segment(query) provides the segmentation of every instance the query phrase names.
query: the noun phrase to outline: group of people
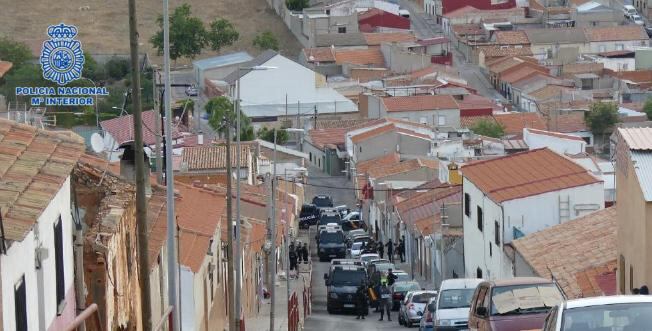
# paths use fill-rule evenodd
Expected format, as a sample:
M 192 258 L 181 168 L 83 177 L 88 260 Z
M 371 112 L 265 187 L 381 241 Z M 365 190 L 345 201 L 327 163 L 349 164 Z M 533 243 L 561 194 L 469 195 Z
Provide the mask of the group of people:
M 387 243 L 377 243 L 372 239 L 368 242 L 362 244 L 362 254 L 371 253 L 376 253 L 381 257 L 379 258 L 384 258 L 385 248 L 387 248 L 388 259 L 393 263 L 395 257 L 400 258 L 401 263 L 405 262 L 405 246 L 404 237 L 399 239 L 399 243 L 394 244 L 391 238 Z
M 379 321 L 383 321 L 386 312 L 388 322 L 391 321 L 391 317 L 390 313 L 392 308 L 392 302 L 390 286 L 394 284 L 398 277 L 394 274 L 392 269 L 389 269 L 385 280 L 381 281 L 380 284 L 372 284 L 369 288 L 364 281 L 358 288 L 356 292 L 356 307 L 357 315 L 356 319 L 365 319 L 365 316 L 368 315 L 369 307 L 369 296 L 375 297 L 377 303 L 375 312 L 380 312 L 380 317 Z
M 299 241 L 297 244 L 291 243 L 289 246 L 289 267 L 291 273 L 296 273 L 298 267 L 298 263 L 309 263 L 309 256 L 308 245 L 307 243 L 303 244 Z
M 633 288 L 632 290 L 632 294 L 637 295 L 650 295 L 648 287 L 645 285 L 644 285 L 639 288 Z

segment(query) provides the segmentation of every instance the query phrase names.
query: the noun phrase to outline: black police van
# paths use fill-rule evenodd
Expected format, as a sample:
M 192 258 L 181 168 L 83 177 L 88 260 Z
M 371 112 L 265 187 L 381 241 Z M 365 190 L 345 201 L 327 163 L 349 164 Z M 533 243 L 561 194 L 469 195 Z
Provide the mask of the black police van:
M 311 204 L 304 204 L 301 209 L 300 213 L 299 222 L 299 228 L 308 228 L 312 225 L 316 225 L 319 221 L 320 211 L 315 205 Z
M 327 310 L 329 314 L 340 311 L 351 310 L 355 310 L 356 306 L 356 292 L 359 286 L 364 283 L 367 277 L 365 268 L 360 260 L 340 259 L 333 259 L 328 273 L 324 275 L 325 282 L 327 289 Z
M 346 257 L 346 251 L 347 247 L 345 241 L 344 233 L 340 230 L 330 229 L 321 231 L 318 235 L 318 255 L 321 262 L 328 260 L 332 258 L 342 258 Z
M 333 201 L 331 197 L 327 195 L 318 195 L 313 197 L 312 202 L 316 207 L 321 208 L 333 207 Z

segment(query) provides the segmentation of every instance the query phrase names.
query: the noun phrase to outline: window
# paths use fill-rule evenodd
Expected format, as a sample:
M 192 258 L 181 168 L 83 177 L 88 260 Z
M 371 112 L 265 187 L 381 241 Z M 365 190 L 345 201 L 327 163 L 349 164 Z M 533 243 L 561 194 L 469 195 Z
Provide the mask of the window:
M 438 118 L 438 125 L 441 126 L 446 125 L 446 117 L 443 115 L 439 115 Z
M 554 331 L 556 330 L 557 320 L 557 307 L 554 307 L 551 311 L 546 318 L 544 322 L 544 331 Z
M 464 212 L 467 217 L 470 217 L 470 205 L 471 201 L 470 196 L 468 193 L 465 193 L 464 196 Z
M 629 287 L 630 293 L 634 287 L 633 276 L 633 265 L 630 265 L 629 276 Z
M 487 290 L 487 288 L 483 287 L 482 287 L 478 289 L 478 294 L 476 298 L 476 302 L 474 304 L 473 309 L 473 313 L 475 314 L 478 308 L 484 306 L 484 301 L 486 296 Z M 478 270 L 481 275 L 481 271 L 478 267 Z
M 500 226 L 498 222 L 499 221 L 495 221 L 495 226 L 494 230 L 495 234 L 495 243 L 498 247 L 500 244 Z
M 313 160 L 311 151 L 309 154 L 309 159 L 311 163 Z
M 622 44 L 617 44 L 615 45 L 616 49 L 617 50 L 624 50 L 624 45 Z
M 492 256 L 492 245 L 491 243 L 487 244 L 489 245 L 489 254 L 491 258 Z
M 483 278 L 483 274 L 482 269 L 478 267 L 476 271 L 476 278 L 480 278 L 479 279 Z
M 477 206 L 477 225 L 479 230 L 482 231 L 483 231 L 483 211 L 481 207 L 479 206 Z
M 344 34 L 345 32 L 346 34 L 346 27 L 338 27 L 338 33 Z
M 599 52 L 605 52 L 606 50 L 606 46 L 604 45 L 600 45 L 599 48 Z
M 361 154 L 362 150 L 362 148 L 360 145 L 359 147 L 359 151 Z
M 58 314 L 61 310 L 61 304 L 65 299 L 65 287 L 64 270 L 63 247 L 63 241 L 62 220 L 60 216 L 58 220 L 54 225 L 54 247 L 56 275 L 56 298 L 57 310 Z
M 419 122 L 421 124 L 427 124 L 427 118 L 425 117 L 420 117 Z
M 26 295 L 26 287 L 24 274 L 20 279 L 15 285 L 14 290 L 15 320 L 16 327 L 16 331 L 28 331 L 27 322 L 27 318 Z
M 626 265 L 625 261 L 625 257 L 622 255 L 620 255 L 618 271 L 619 275 L 619 290 L 620 294 L 625 294 L 625 278 L 626 280 L 625 273 L 625 265 Z

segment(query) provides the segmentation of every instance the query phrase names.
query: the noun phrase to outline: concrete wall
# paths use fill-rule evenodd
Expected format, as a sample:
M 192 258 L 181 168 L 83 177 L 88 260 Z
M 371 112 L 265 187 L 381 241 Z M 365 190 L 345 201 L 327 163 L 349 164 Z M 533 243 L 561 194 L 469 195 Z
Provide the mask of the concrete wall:
M 461 125 L 460 120 L 460 113 L 459 109 L 447 109 L 445 110 L 430 110 L 410 111 L 392 112 L 386 113 L 387 117 L 406 120 L 417 123 L 420 123 L 435 127 L 440 131 L 453 131 L 460 128 Z
M 398 152 L 397 141 L 397 132 L 392 131 L 358 143 L 353 144 L 354 148 L 354 155 L 355 162 L 358 162 L 372 159 L 394 152 Z
M 323 170 L 324 166 L 323 162 L 325 155 L 324 151 L 321 149 L 316 148 L 316 147 L 307 141 L 304 141 L 303 146 L 303 152 L 309 154 L 308 162 L 312 165 L 319 168 L 319 169 Z
M 74 229 L 74 223 L 71 216 L 70 201 L 70 177 L 68 177 L 54 197 L 38 218 L 33 228 L 22 241 L 13 242 L 9 247 L 6 255 L 0 255 L 2 287 L 2 326 L 4 330 L 16 330 L 15 311 L 15 286 L 24 275 L 25 282 L 27 321 L 29 330 L 61 330 L 74 319 L 76 312 L 76 305 L 74 287 L 73 233 Z M 63 237 L 63 268 L 64 272 L 65 306 L 59 315 L 57 310 L 56 285 L 56 269 L 53 225 L 57 222 L 61 217 Z M 45 249 L 48 254 L 42 256 L 40 268 L 37 268 L 35 252 L 38 247 Z
M 634 41 L 615 41 L 595 42 L 591 42 L 589 50 L 587 50 L 587 53 L 594 53 L 607 52 L 621 50 L 633 50 L 639 47 L 646 47 L 650 45 L 649 40 L 636 40 Z
M 523 131 L 523 136 L 524 140 L 530 149 L 534 149 L 547 147 L 561 155 L 568 153 L 569 154 L 585 153 L 586 142 L 582 140 L 575 140 L 560 138 L 544 134 L 538 134 L 525 129 Z
M 411 52 L 400 48 L 397 45 L 388 43 L 383 43 L 380 48 L 385 60 L 386 65 L 392 72 L 400 74 L 413 72 L 431 66 L 431 60 L 430 55 Z

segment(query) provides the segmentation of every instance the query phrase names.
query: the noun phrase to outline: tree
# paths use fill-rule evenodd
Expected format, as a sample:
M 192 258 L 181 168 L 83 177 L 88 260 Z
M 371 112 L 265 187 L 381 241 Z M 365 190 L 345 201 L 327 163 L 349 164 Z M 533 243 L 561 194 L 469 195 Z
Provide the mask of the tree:
M 213 98 L 205 105 L 205 109 L 209 116 L 209 125 L 217 132 L 223 135 L 227 132 L 225 125 L 229 122 L 234 128 L 236 124 L 236 116 L 233 103 L 227 98 L 222 96 L 222 97 Z M 254 139 L 253 127 L 251 125 L 251 120 L 241 112 L 240 116 L 241 118 L 241 130 L 240 137 L 241 141 L 249 141 Z
M 175 60 L 181 57 L 185 57 L 194 58 L 196 55 L 200 54 L 206 43 L 206 36 L 207 32 L 202 21 L 199 18 L 191 16 L 191 7 L 187 4 L 183 4 L 175 9 L 169 20 L 170 24 L 170 59 Z M 149 40 L 157 50 L 159 55 L 163 55 L 163 18 L 161 14 L 157 20 L 160 30 Z
M 175 8 L 173 13 L 170 17 L 170 59 L 175 60 L 181 57 L 193 58 L 201 53 L 202 49 L 209 45 L 212 50 L 218 51 L 223 47 L 231 45 L 239 39 L 239 34 L 232 23 L 225 19 L 215 19 L 207 30 L 200 18 L 191 16 L 191 7 L 187 3 Z M 163 55 L 163 17 L 159 16 L 157 20 L 160 30 L 149 40 L 156 49 L 159 55 Z
M 287 131 L 283 130 L 277 130 L 276 128 L 270 129 L 266 127 L 263 127 L 262 129 L 258 131 L 258 138 L 273 143 L 274 141 L 274 132 L 278 132 L 276 133 L 277 135 L 276 140 L 277 144 L 281 145 L 285 144 L 288 140 L 289 139 L 289 135 Z
M 474 133 L 485 136 L 496 138 L 501 138 L 504 134 L 504 127 L 499 123 L 494 121 L 490 121 L 485 119 L 482 119 L 477 122 L 470 128 Z
M 262 50 L 271 49 L 277 51 L 279 50 L 279 43 L 277 39 L 273 33 L 269 31 L 265 31 L 255 37 L 253 41 L 253 46 L 257 47 Z
M 289 10 L 296 11 L 301 11 L 305 8 L 309 6 L 309 0 L 286 0 L 286 5 Z
M 114 80 L 120 80 L 124 78 L 130 71 L 130 62 L 126 59 L 115 57 L 113 57 L 107 61 L 105 65 L 105 69 L 106 75 L 110 78 Z
M 9 71 L 2 79 L 3 83 L 0 86 L 0 93 L 6 96 L 8 100 L 15 100 L 15 87 L 52 87 L 56 86 L 56 83 L 43 79 L 42 72 L 39 65 L 26 63 Z M 29 103 L 28 98 L 22 101 Z M 18 97 L 22 99 L 26 97 Z
M 595 135 L 603 135 L 611 129 L 615 124 L 619 122 L 618 109 L 617 105 L 615 103 L 597 102 L 590 105 L 590 110 L 585 119 L 587 124 Z
M 647 116 L 648 120 L 651 120 L 652 122 L 652 98 L 648 98 L 650 99 L 647 99 L 644 105 L 643 109 Z
M 15 67 L 19 67 L 26 62 L 32 59 L 33 57 L 32 53 L 28 46 L 24 43 L 15 41 L 6 37 L 0 37 L 0 60 L 12 62 Z
M 92 80 L 97 83 L 106 79 L 106 74 L 105 67 L 98 64 L 92 56 L 92 55 L 87 52 L 84 52 L 85 61 L 83 71 L 83 76 Z
M 207 34 L 207 41 L 213 51 L 219 51 L 223 47 L 232 45 L 239 38 L 239 34 L 235 27 L 232 23 L 225 19 L 216 19 L 210 24 L 210 28 Z

